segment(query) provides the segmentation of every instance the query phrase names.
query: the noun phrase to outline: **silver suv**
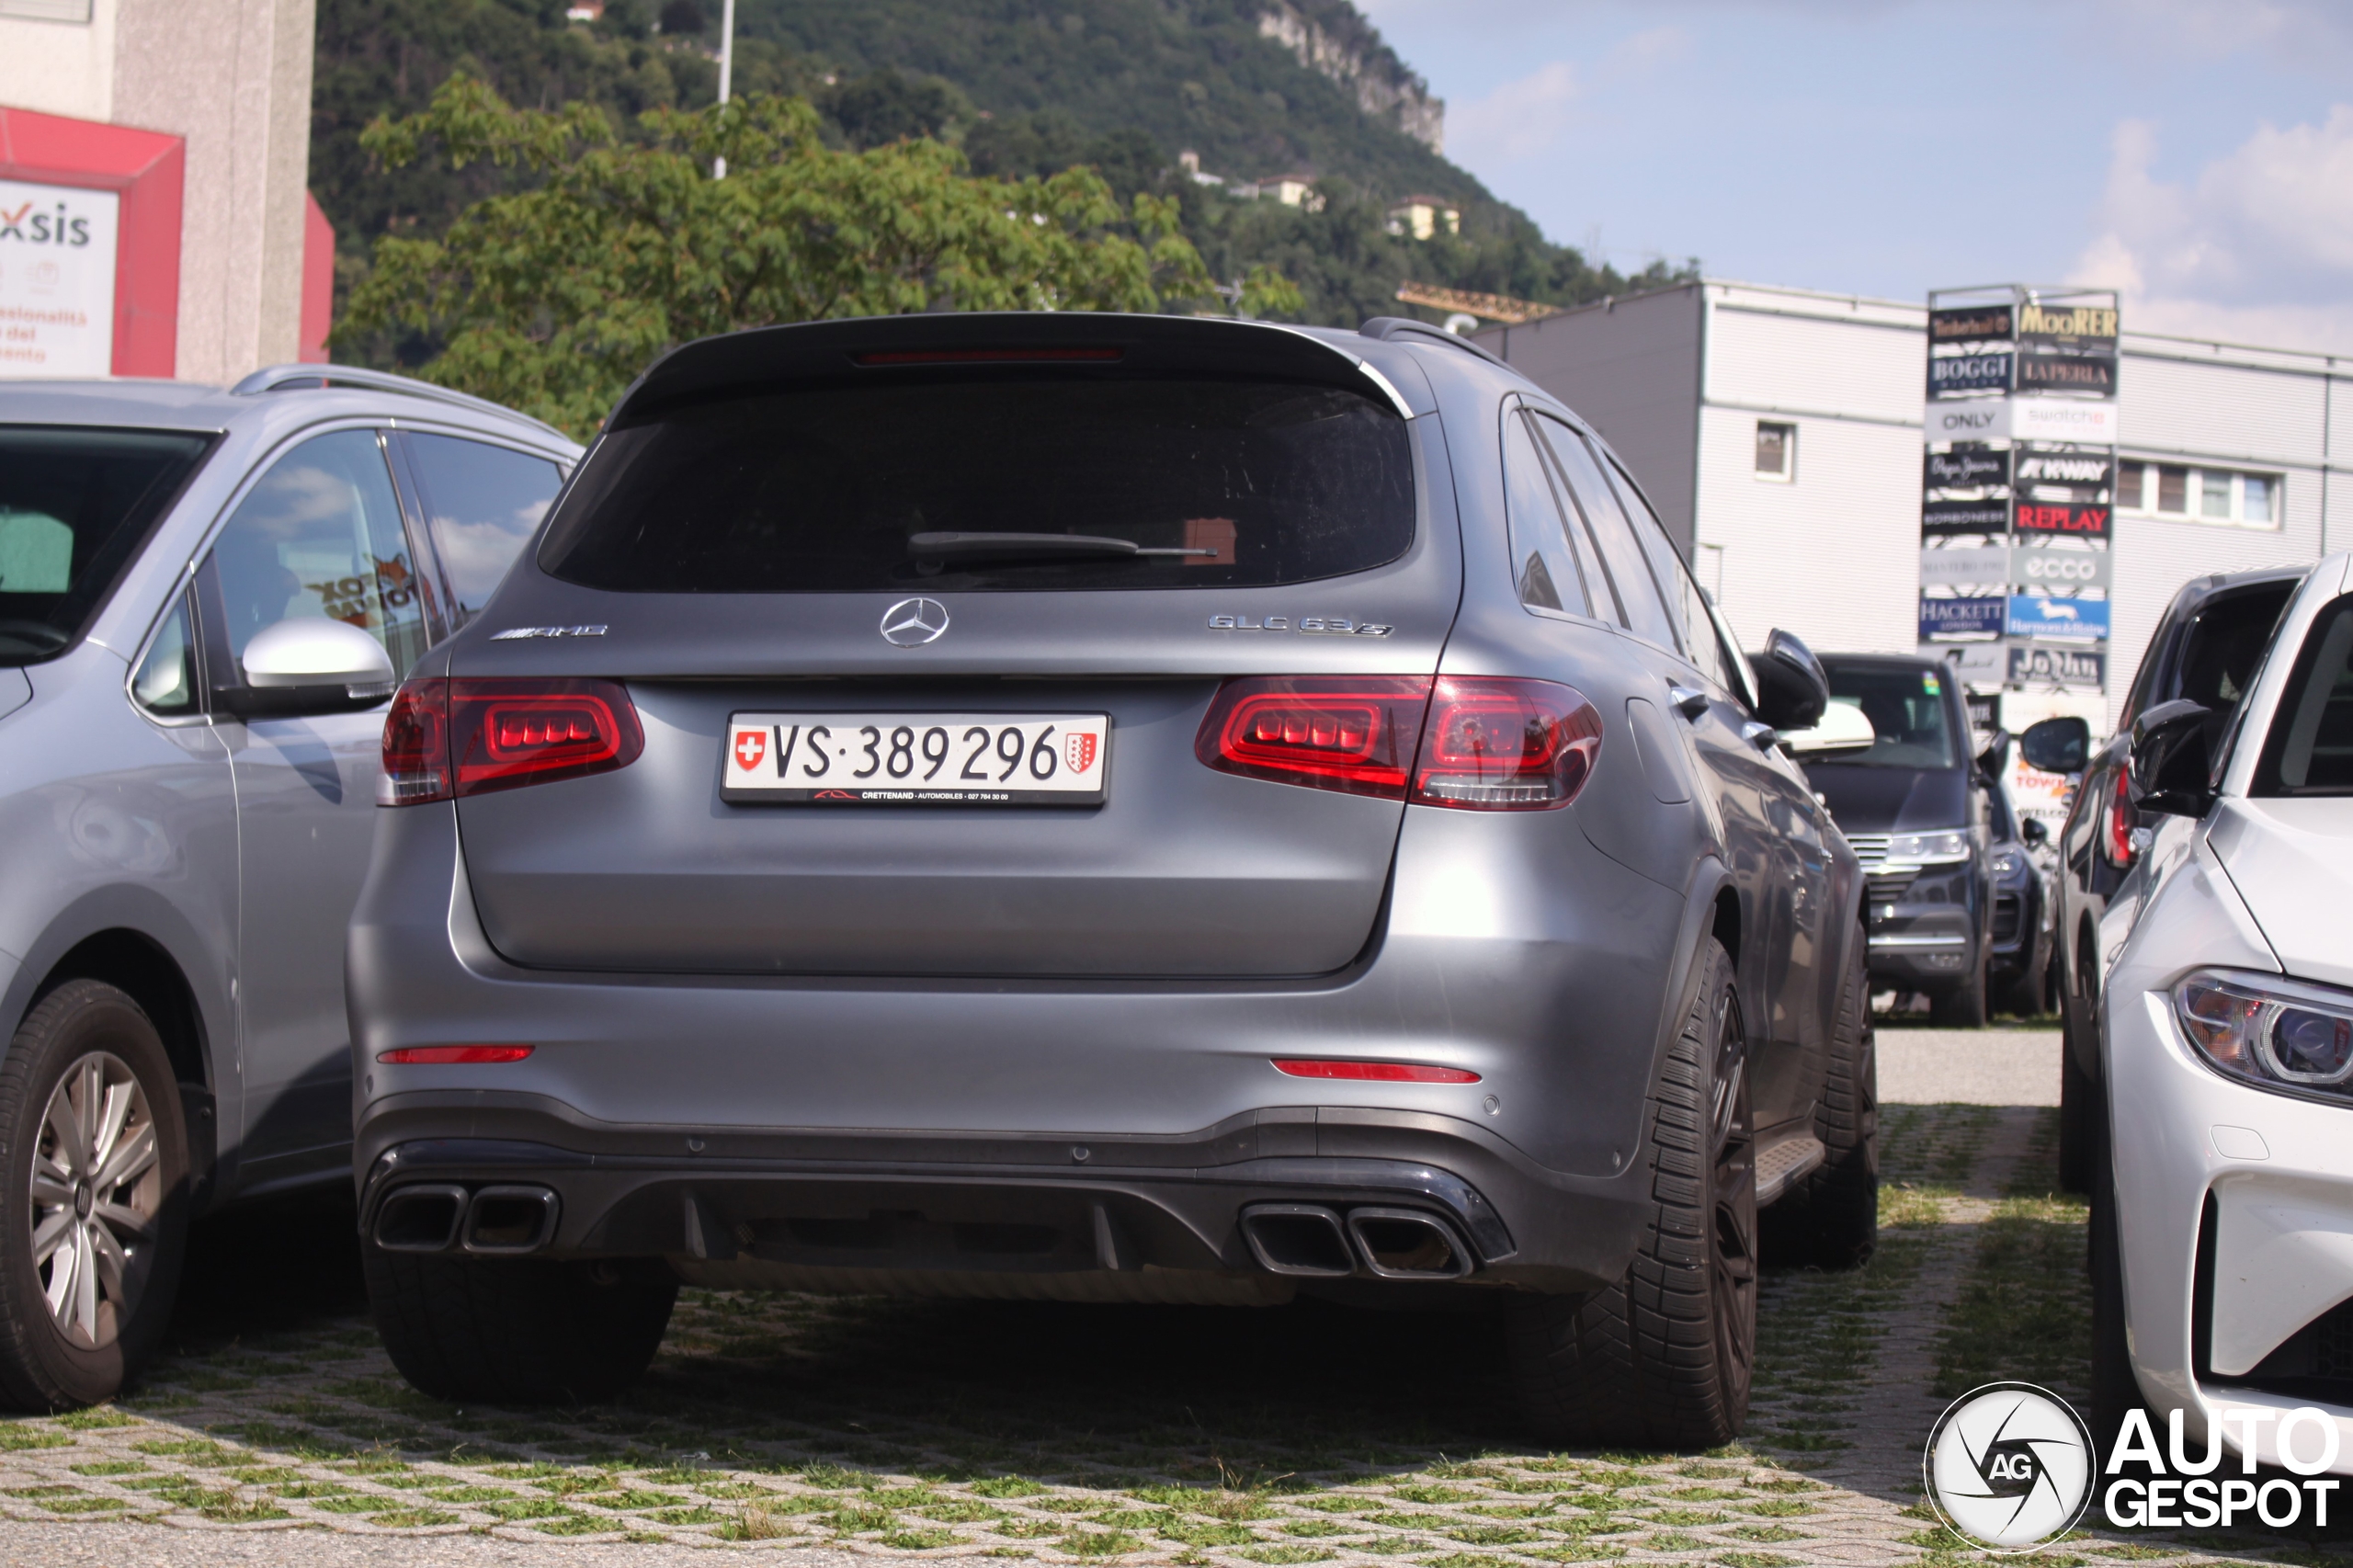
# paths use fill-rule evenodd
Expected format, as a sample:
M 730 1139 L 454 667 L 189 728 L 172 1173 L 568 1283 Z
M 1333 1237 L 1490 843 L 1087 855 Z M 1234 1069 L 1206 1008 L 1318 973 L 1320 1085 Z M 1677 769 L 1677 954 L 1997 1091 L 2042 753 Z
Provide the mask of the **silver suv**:
M 400 674 L 479 611 L 579 454 L 560 433 L 501 408 L 399 378 L 308 365 L 261 371 L 229 391 L 173 382 L 0 382 L 0 1393 L 10 1406 L 50 1409 L 108 1397 L 153 1347 L 169 1314 L 188 1219 L 236 1196 L 339 1179 L 348 1168 L 351 1096 L 342 982 L 343 932 L 369 859 L 382 717 Z
M 1742 1425 L 1753 1348 L 1760 1205 L 1802 1256 L 1852 1264 L 1874 1238 L 1873 1088 L 1856 860 L 1779 741 L 1828 700 L 1819 664 L 1783 636 L 1751 668 L 1607 446 L 1530 383 L 1461 341 L 1395 320 L 1348 334 L 1211 320 L 1048 313 L 835 322 L 758 331 L 681 347 L 637 383 L 486 613 L 406 682 L 385 727 L 385 812 L 348 949 L 369 1288 L 394 1363 L 423 1390 L 472 1402 L 598 1396 L 647 1365 L 681 1279 L 716 1287 L 1267 1305 L 1303 1293 L 1363 1303 L 1489 1304 L 1510 1336 L 1527 1415 L 1546 1434 L 1718 1445 Z

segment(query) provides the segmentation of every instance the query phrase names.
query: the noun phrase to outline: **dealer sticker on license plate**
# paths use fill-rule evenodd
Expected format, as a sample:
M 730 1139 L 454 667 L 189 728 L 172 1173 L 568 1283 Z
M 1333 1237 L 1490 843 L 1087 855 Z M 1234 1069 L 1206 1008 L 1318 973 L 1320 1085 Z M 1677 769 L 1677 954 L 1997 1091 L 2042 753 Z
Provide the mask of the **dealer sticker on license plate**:
M 1103 800 L 1109 730 L 1107 714 L 741 713 L 732 716 L 726 733 L 722 799 L 737 803 L 875 803 L 972 805 L 1089 804 Z

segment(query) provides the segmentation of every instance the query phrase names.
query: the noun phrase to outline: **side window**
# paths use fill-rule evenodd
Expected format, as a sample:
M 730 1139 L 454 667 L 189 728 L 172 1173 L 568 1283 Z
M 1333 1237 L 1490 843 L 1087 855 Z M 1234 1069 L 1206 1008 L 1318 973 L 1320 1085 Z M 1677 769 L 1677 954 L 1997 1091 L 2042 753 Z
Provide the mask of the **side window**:
M 165 615 L 132 680 L 132 695 L 142 707 L 161 717 L 184 717 L 199 712 L 198 655 L 190 611 L 190 595 L 184 590 Z
M 1524 415 L 1507 410 L 1503 418 L 1504 464 L 1513 567 L 1524 605 L 1591 617 L 1595 610 L 1565 528 L 1553 485 Z
M 447 578 L 454 621 L 460 625 L 481 610 L 536 528 L 562 483 L 562 472 L 553 462 L 514 450 L 460 437 L 411 433 L 404 437 L 425 506 L 430 536 Z
M 1620 610 L 1622 624 L 1637 635 L 1676 653 L 1681 648 L 1657 580 L 1628 519 L 1589 448 L 1574 430 L 1558 421 L 1544 419 L 1541 426 L 1567 483 L 1567 488 L 1596 551 Z
M 412 554 L 379 437 L 374 431 L 350 430 L 314 437 L 280 459 L 251 491 L 226 524 L 203 566 L 218 597 L 228 669 L 213 673 L 216 686 L 238 682 L 244 649 L 259 631 L 289 619 L 324 616 L 362 628 L 384 645 L 395 672 L 405 672 L 430 643 Z
M 1620 464 L 1608 460 L 1607 472 L 1667 599 L 1670 616 L 1693 664 L 1714 674 L 1709 650 L 1714 639 L 1706 600 L 1649 506 Z

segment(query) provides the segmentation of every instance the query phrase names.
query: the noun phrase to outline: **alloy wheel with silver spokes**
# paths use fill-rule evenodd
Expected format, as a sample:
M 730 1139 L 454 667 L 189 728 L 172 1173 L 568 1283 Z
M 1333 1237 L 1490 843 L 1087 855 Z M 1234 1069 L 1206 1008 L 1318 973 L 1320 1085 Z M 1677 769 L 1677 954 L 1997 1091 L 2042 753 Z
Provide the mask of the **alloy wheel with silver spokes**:
M 32 1250 L 39 1285 L 56 1326 L 71 1346 L 88 1350 L 114 1343 L 133 1311 L 145 1274 L 163 1193 L 156 1124 L 145 1092 L 130 1065 L 110 1052 L 93 1051 L 72 1062 L 51 1091 L 31 1153 L 30 1190 Z

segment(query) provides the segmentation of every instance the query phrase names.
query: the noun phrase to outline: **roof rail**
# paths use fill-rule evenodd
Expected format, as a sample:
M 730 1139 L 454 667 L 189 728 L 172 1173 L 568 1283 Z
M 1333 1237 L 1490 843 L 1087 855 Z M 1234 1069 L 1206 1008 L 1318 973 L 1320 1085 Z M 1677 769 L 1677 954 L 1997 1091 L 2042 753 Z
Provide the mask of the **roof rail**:
M 1431 340 L 1443 343 L 1483 358 L 1501 368 L 1511 369 L 1507 362 L 1489 350 L 1460 335 L 1415 319 L 1382 316 L 1367 319 L 1358 329 L 1359 335 L 1381 341 L 1392 341 L 1402 337 L 1417 341 Z
M 232 395 L 253 395 L 283 391 L 347 387 L 390 392 L 460 406 L 530 424 L 568 442 L 572 438 L 548 423 L 494 402 L 408 377 L 362 368 L 301 362 L 267 367 L 253 372 L 230 388 Z

